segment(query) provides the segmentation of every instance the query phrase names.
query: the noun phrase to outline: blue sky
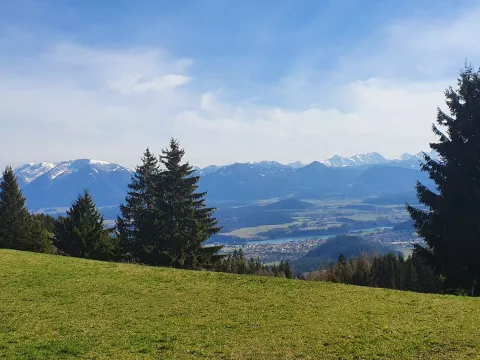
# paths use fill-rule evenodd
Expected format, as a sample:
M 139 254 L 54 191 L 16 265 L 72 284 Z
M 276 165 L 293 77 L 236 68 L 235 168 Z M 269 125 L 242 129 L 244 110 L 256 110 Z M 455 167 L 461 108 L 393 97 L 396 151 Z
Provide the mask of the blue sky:
M 298 0 L 192 0 L 166 1 L 138 0 L 69 1 L 59 0 L 3 0 L 0 4 L 0 150 L 0 165 L 42 161 L 54 161 L 89 157 L 134 167 L 146 145 L 159 152 L 171 136 L 178 137 L 192 163 L 201 165 L 270 159 L 283 162 L 320 160 L 336 154 L 348 155 L 376 150 L 390 157 L 428 149 L 428 142 L 434 140 L 429 127 L 435 119 L 436 106 L 443 106 L 443 90 L 454 81 L 466 58 L 476 66 L 480 66 L 480 51 L 476 34 L 480 33 L 480 7 L 477 1 L 416 0 L 397 1 L 351 0 L 322 1 Z

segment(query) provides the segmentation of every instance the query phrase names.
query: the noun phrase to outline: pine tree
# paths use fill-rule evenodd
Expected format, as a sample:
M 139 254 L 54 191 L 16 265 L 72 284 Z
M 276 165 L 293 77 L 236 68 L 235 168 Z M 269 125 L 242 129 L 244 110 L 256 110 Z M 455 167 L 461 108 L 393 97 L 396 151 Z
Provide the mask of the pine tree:
M 343 264 L 343 265 L 347 263 L 347 259 L 343 253 L 340 253 L 340 254 L 337 260 L 337 263 L 342 264 Z
M 418 233 L 425 241 L 426 247 L 417 246 L 415 252 L 435 269 L 436 274 L 444 279 L 445 291 L 466 290 L 473 295 L 480 295 L 480 139 L 480 70 L 476 71 L 470 66 L 466 66 L 460 73 L 457 89 L 448 88 L 445 93 L 450 115 L 438 109 L 437 122 L 439 126 L 433 125 L 433 130 L 439 139 L 437 143 L 433 143 L 429 146 L 439 154 L 439 162 L 425 153 L 422 168 L 435 183 L 437 189 L 430 189 L 418 182 L 416 188 L 419 201 L 429 208 L 425 210 L 406 205 Z
M 172 139 L 168 148 L 163 150 L 160 159 L 164 169 L 158 177 L 156 199 L 158 204 L 157 209 L 161 215 L 158 224 L 164 237 L 162 247 L 166 247 L 170 260 L 170 264 L 178 267 L 193 268 L 199 266 L 206 266 L 214 260 L 217 252 L 221 247 L 213 246 L 204 248 L 203 243 L 213 235 L 220 231 L 214 213 L 215 209 L 207 207 L 205 203 L 205 192 L 197 192 L 199 177 L 194 174 L 194 169 L 187 163 L 181 163 L 185 152 L 180 147 L 178 141 Z
M 55 224 L 55 246 L 62 252 L 70 256 L 103 260 L 111 260 L 115 258 L 117 250 L 116 239 L 111 236 L 109 231 L 104 228 L 104 221 L 87 190 L 83 195 L 79 195 L 78 199 L 74 202 L 68 211 L 66 217 L 60 217 Z
M 129 190 L 125 200 L 125 204 L 120 205 L 121 215 L 117 219 L 116 225 L 117 233 L 121 255 L 124 260 L 140 262 L 150 262 L 151 254 L 155 245 L 159 243 L 158 234 L 155 228 L 155 218 L 159 216 L 155 200 L 156 186 L 158 182 L 159 166 L 157 158 L 147 148 L 142 157 L 142 165 L 136 167 L 135 173 L 133 174 L 131 182 L 128 186 Z
M 28 235 L 28 229 L 30 217 L 29 213 L 25 206 L 25 199 L 22 194 L 13 171 L 11 167 L 7 167 L 3 173 L 2 179 L 0 183 L 0 247 L 21 250 L 30 250 L 27 239 Z

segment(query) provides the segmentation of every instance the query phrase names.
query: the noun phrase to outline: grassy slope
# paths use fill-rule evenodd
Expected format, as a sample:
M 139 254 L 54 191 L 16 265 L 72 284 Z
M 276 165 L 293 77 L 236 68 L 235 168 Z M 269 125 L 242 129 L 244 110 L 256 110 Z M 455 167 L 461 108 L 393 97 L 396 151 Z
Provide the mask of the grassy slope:
M 200 358 L 243 359 L 402 358 L 446 358 L 478 358 L 480 353 L 480 299 L 420 294 L 340 285 L 213 273 L 175 270 L 110 263 L 1 250 L 0 255 L 0 358 L 38 359 L 45 358 L 59 359 L 72 357 L 90 359 L 195 359 Z

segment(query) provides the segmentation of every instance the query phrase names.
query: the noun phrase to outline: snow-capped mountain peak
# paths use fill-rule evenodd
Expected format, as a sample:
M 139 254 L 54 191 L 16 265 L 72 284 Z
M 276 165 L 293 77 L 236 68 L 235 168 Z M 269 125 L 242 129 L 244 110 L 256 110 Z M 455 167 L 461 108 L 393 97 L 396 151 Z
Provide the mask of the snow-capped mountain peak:
M 17 167 L 14 171 L 18 179 L 21 184 L 27 184 L 32 182 L 32 181 L 55 168 L 56 164 L 54 163 L 45 163 L 30 163 Z
M 89 159 L 89 164 L 92 165 L 111 165 L 112 163 L 104 161 L 97 160 L 91 159 Z
M 286 166 L 276 161 L 271 161 L 263 160 L 265 161 L 252 162 L 248 162 L 248 164 L 262 166 L 260 167 L 269 168 L 282 168 Z
M 404 153 L 403 156 L 402 154 L 398 160 L 402 161 L 417 160 L 423 160 L 424 158 L 424 152 L 419 152 L 415 154 Z M 438 153 L 434 150 L 429 151 L 431 152 L 427 152 L 427 156 L 428 155 L 434 160 L 438 160 L 439 158 Z
M 295 161 L 297 162 L 288 163 L 287 166 L 291 168 L 296 169 L 301 168 L 305 166 L 306 165 L 299 161 Z
M 18 179 L 21 186 L 23 186 L 32 182 L 36 179 L 46 174 L 48 178 L 52 180 L 64 174 L 68 174 L 89 168 L 98 174 L 98 170 L 107 172 L 123 170 L 124 171 L 131 171 L 119 165 L 104 161 L 89 159 L 79 159 L 77 160 L 64 161 L 53 163 L 30 163 L 17 167 L 14 171 Z
M 366 165 L 379 164 L 388 162 L 388 160 L 380 154 L 376 152 L 362 154 L 358 154 L 348 157 L 343 157 L 339 155 L 335 155 L 332 157 L 320 162 L 326 165 L 332 167 L 336 167 L 357 166 Z

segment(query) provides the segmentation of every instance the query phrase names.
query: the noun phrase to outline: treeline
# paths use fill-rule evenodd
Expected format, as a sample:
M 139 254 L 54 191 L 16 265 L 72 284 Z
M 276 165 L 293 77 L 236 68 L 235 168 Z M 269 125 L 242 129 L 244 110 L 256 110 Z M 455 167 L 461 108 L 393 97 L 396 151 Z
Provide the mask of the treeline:
M 266 266 L 257 259 L 245 259 L 242 250 L 229 255 L 218 255 L 221 246 L 205 246 L 205 241 L 221 230 L 214 215 L 215 209 L 207 207 L 205 203 L 205 193 L 197 191 L 199 178 L 192 167 L 187 163 L 182 162 L 184 154 L 177 141 L 172 139 L 168 148 L 163 150 L 160 156 L 155 156 L 147 149 L 128 186 L 129 190 L 114 228 L 106 229 L 103 218 L 88 191 L 84 191 L 72 204 L 66 215 L 55 218 L 43 214 L 31 215 L 25 207 L 25 201 L 11 167 L 7 167 L 0 183 L 0 248 L 6 248 L 63 255 L 98 260 L 126 262 L 158 266 L 164 266 L 191 269 L 208 269 L 214 271 L 271 276 L 293 277 L 293 272 L 288 263 L 282 261 L 278 266 Z
M 227 255 L 214 265 L 213 270 L 221 272 L 240 274 L 245 274 L 280 277 L 294 278 L 294 273 L 288 261 L 282 261 L 277 265 L 268 266 L 262 263 L 259 259 L 249 258 L 245 257 L 242 249 L 239 249 L 230 254 Z
M 427 293 L 439 293 L 442 289 L 441 279 L 436 277 L 432 269 L 415 252 L 405 260 L 403 255 L 388 254 L 380 256 L 370 257 L 364 253 L 360 256 L 347 259 L 342 253 L 336 262 L 329 262 L 326 268 L 309 273 L 306 279 L 316 281 L 327 281 L 362 286 L 385 288 L 411 291 Z
M 11 167 L 5 168 L 0 186 L 0 247 L 22 250 L 59 254 L 92 259 L 129 262 L 160 266 L 168 266 L 186 268 L 212 268 L 213 264 L 222 258 L 216 254 L 221 247 L 216 246 L 210 247 L 204 246 L 205 241 L 220 230 L 214 215 L 215 209 L 207 207 L 204 199 L 205 193 L 197 192 L 198 177 L 190 165 L 182 162 L 184 151 L 176 140 L 171 139 L 168 149 L 163 150 L 158 158 L 147 149 L 129 184 L 129 190 L 114 228 L 106 230 L 104 221 L 88 191 L 80 194 L 66 214 L 55 219 L 46 215 L 31 215 L 25 207 L 25 201 Z

